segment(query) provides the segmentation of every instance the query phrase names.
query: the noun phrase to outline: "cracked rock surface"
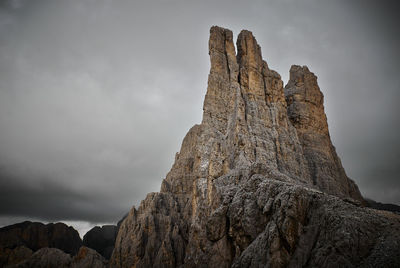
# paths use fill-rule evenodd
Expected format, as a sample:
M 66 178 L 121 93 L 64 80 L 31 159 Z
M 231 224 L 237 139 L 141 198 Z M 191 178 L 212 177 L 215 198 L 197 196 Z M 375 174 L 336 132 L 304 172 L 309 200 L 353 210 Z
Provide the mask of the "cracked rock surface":
M 243 30 L 238 37 L 235 50 L 232 31 L 215 26 L 210 29 L 209 50 L 211 65 L 201 124 L 193 126 L 184 138 L 180 152 L 176 154 L 175 162 L 162 183 L 160 193 L 149 193 L 138 208 L 132 208 L 120 227 L 109 265 L 113 267 L 400 267 L 400 217 L 393 213 L 379 211 L 364 207 L 365 202 L 356 185 L 346 174 L 331 142 L 323 102 L 323 96 L 317 83 L 317 77 L 304 66 L 291 66 L 289 83 L 284 88 L 280 75 L 269 67 L 262 57 L 260 47 L 250 31 Z
M 61 268 L 103 268 L 107 267 L 107 263 L 105 259 L 98 253 L 95 250 L 82 246 L 79 250 L 76 256 L 72 257 L 68 254 L 59 249 L 55 248 L 42 248 L 36 252 L 27 259 L 15 265 L 5 266 L 11 268 L 28 268 L 32 267 L 41 268 L 50 268 L 54 267 Z

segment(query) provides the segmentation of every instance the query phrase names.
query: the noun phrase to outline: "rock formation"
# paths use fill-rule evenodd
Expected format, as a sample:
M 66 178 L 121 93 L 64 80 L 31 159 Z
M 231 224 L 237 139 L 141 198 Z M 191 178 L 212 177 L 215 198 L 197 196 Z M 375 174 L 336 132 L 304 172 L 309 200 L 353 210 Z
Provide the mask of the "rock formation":
M 0 229 L 0 267 L 105 267 L 114 247 L 115 240 L 119 226 L 109 225 L 100 227 L 96 226 L 85 234 L 83 244 L 87 247 L 81 247 L 82 242 L 77 231 L 63 223 L 50 223 L 46 225 L 42 223 L 25 221 L 24 222 L 4 227 Z
M 38 222 L 32 222 L 27 221 L 0 228 L 0 267 L 7 265 L 16 264 L 31 257 L 34 252 L 42 248 L 56 248 L 70 254 L 76 254 L 82 244 L 82 241 L 77 231 L 73 228 L 68 226 L 63 223 L 53 223 L 45 224 Z
M 290 68 L 290 79 L 285 88 L 285 94 L 288 107 L 288 116 L 291 122 L 296 129 L 303 151 L 313 184 L 324 192 L 342 197 L 351 197 L 364 203 L 363 199 L 355 183 L 347 177 L 343 168 L 340 160 L 331 141 L 328 128 L 327 119 L 324 111 L 323 100 L 323 95 L 317 83 L 317 77 L 305 66 L 301 67 L 295 65 Z
M 7 264 L 16 263 L 30 256 L 34 252 L 42 248 L 57 248 L 67 253 L 76 254 L 82 244 L 82 242 L 77 231 L 71 227 L 69 227 L 63 223 L 50 223 L 46 225 L 42 223 L 25 221 L 24 222 L 0 228 L 0 266 Z
M 0 267 L 4 267 L 8 265 L 12 265 L 17 264 L 31 257 L 33 253 L 34 252 L 30 249 L 24 246 L 18 246 L 14 248 L 10 248 L 0 247 Z
M 34 253 L 31 257 L 15 265 L 14 267 L 20 267 L 18 268 L 27 267 L 61 267 L 61 268 L 65 267 L 69 267 L 71 264 L 71 259 L 70 255 L 57 248 L 49 248 L 45 247 L 47 248 L 42 248 Z
M 209 50 L 211 65 L 201 124 L 191 128 L 184 139 L 180 152 L 176 154 L 175 162 L 162 183 L 160 193 L 149 193 L 138 208 L 132 208 L 120 227 L 110 262 L 110 267 L 316 267 L 395 267 L 400 265 L 400 217 L 389 212 L 383 212 L 363 207 L 364 201 L 355 183 L 347 177 L 330 139 L 323 103 L 323 96 L 318 86 L 316 76 L 305 67 L 291 66 L 289 82 L 284 90 L 280 75 L 271 69 L 262 58 L 261 50 L 251 32 L 244 30 L 238 36 L 236 54 L 231 31 L 215 26 L 210 29 Z
M 85 267 L 96 268 L 105 268 L 107 264 L 107 262 L 99 253 L 92 249 L 82 246 L 77 254 L 77 255 L 72 258 L 72 263 L 71 267 L 81 268 Z
M 76 230 L 63 223 L 50 223 L 46 225 L 42 223 L 25 221 L 25 222 L 15 224 L 0 228 L 0 246 L 4 248 L 14 248 L 18 246 L 24 246 L 34 251 L 44 247 L 49 247 L 58 248 L 67 253 L 76 254 L 82 244 L 79 234 Z
M 33 267 L 40 268 L 47 268 L 51 267 L 64 268 L 106 268 L 107 263 L 103 257 L 94 250 L 86 247 L 81 247 L 78 252 L 76 256 L 72 257 L 68 254 L 56 248 L 43 248 L 34 253 L 31 257 L 15 265 L 6 267 L 25 268 L 29 268 Z
M 83 245 L 87 247 L 95 250 L 103 256 L 104 258 L 109 259 L 111 256 L 113 250 L 118 229 L 118 227 L 114 225 L 105 225 L 101 227 L 97 226 L 94 227 L 85 234 L 83 238 Z

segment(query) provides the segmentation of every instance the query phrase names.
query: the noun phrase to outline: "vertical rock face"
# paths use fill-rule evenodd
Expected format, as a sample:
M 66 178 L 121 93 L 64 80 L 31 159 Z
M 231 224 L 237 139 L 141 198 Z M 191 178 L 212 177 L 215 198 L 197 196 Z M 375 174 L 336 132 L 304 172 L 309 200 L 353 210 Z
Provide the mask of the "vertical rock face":
M 210 31 L 209 50 L 211 65 L 206 96 L 204 102 L 202 123 L 191 128 L 183 141 L 181 149 L 176 155 L 174 164 L 162 183 L 160 193 L 149 193 L 137 209 L 133 208 L 120 226 L 110 263 L 110 267 L 279 267 L 296 266 L 327 267 L 333 260 L 344 266 L 356 266 L 364 263 L 386 264 L 391 263 L 400 251 L 389 234 L 400 237 L 399 218 L 391 215 L 377 215 L 374 211 L 354 205 L 363 200 L 355 184 L 347 178 L 330 141 L 326 117 L 323 110 L 323 99 L 314 76 L 304 68 L 299 71 L 292 66 L 290 81 L 285 91 L 280 75 L 271 69 L 262 58 L 261 49 L 251 32 L 243 30 L 238 37 L 236 54 L 231 31 L 218 27 L 212 27 Z M 382 248 L 389 248 L 388 255 L 383 254 Z
M 340 160 L 336 153 L 335 148 L 332 144 L 329 133 L 328 126 L 323 104 L 324 97 L 317 83 L 317 77 L 305 66 L 302 67 L 293 65 L 290 70 L 290 79 L 285 88 L 285 93 L 288 106 L 288 115 L 292 123 L 295 127 L 299 138 L 301 142 L 313 184 L 323 191 L 332 194 L 343 197 L 350 197 L 360 201 L 364 201 L 355 183 L 347 177 Z

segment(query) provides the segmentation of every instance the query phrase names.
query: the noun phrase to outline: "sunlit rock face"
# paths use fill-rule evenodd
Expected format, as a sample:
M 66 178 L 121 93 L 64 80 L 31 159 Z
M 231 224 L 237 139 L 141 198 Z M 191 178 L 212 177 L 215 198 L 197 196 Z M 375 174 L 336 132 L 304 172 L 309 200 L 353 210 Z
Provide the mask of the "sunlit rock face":
M 110 263 L 111 267 L 311 267 L 343 267 L 400 265 L 399 255 L 400 219 L 397 215 L 377 211 L 363 207 L 364 201 L 356 185 L 346 175 L 330 139 L 326 117 L 323 106 L 323 96 L 318 86 L 316 76 L 305 67 L 291 66 L 289 84 L 284 88 L 280 75 L 271 69 L 262 58 L 261 49 L 251 32 L 244 30 L 239 34 L 235 50 L 232 31 L 215 26 L 210 29 L 209 50 L 211 65 L 201 124 L 191 128 L 183 141 L 180 152 L 176 154 L 175 162 L 163 182 L 159 193 L 149 193 L 138 208 L 133 208 L 120 226 Z
M 286 99 L 288 106 L 288 116 L 291 122 L 296 129 L 298 137 L 301 143 L 306 160 L 313 183 L 319 189 L 327 193 L 343 197 L 351 197 L 364 203 L 363 199 L 356 184 L 347 177 L 340 160 L 331 141 L 328 128 L 327 119 L 324 110 L 323 101 L 324 97 L 317 83 L 317 77 L 305 66 L 302 67 L 293 65 L 290 70 L 290 79 L 285 88 Z

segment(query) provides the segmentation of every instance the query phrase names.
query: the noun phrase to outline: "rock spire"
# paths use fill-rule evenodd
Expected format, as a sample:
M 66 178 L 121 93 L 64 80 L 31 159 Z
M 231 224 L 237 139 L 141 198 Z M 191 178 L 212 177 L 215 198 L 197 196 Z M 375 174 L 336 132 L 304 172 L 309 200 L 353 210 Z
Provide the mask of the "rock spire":
M 323 104 L 324 97 L 317 83 L 317 77 L 305 66 L 301 67 L 294 64 L 290 70 L 290 78 L 288 83 L 285 88 L 286 99 L 288 106 L 288 114 L 289 118 L 296 130 L 303 149 L 304 154 L 314 186 L 325 192 L 342 197 L 350 197 L 360 201 L 364 202 L 356 184 L 351 180 L 347 176 L 330 138 L 327 121 Z
M 306 67 L 292 66 L 288 85 L 284 88 L 280 75 L 269 67 L 262 57 L 260 46 L 250 31 L 243 30 L 238 36 L 235 53 L 232 31 L 215 26 L 210 29 L 209 50 L 211 65 L 201 124 L 193 126 L 184 138 L 180 152 L 176 155 L 174 164 L 162 183 L 160 193 L 149 193 L 138 208 L 132 208 L 120 227 L 110 262 L 110 267 L 301 267 L 326 267 L 332 264 L 347 267 L 369 265 L 400 265 L 398 258 L 400 250 L 396 243 L 400 237 L 400 218 L 394 214 L 387 215 L 362 207 L 363 199 L 356 185 L 346 175 L 330 140 L 327 122 L 323 106 L 323 96 L 318 86 L 316 78 Z

